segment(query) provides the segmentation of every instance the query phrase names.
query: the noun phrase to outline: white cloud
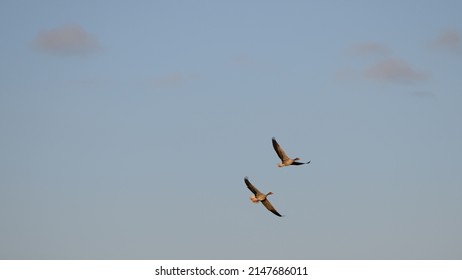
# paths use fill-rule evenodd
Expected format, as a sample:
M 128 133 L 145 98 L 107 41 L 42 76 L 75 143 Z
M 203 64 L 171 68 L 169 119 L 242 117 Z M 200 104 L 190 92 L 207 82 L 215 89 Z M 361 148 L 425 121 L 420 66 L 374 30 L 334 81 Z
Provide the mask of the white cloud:
M 72 55 L 89 53 L 101 49 L 100 44 L 96 38 L 87 32 L 81 27 L 77 25 L 70 25 L 47 31 L 40 31 L 37 35 L 34 41 L 34 46 L 42 51 L 59 54 L 68 54 Z
M 387 58 L 378 62 L 364 71 L 364 76 L 368 79 L 387 82 L 400 83 L 411 83 L 425 80 L 429 77 L 425 73 L 415 70 L 406 62 L 400 59 Z

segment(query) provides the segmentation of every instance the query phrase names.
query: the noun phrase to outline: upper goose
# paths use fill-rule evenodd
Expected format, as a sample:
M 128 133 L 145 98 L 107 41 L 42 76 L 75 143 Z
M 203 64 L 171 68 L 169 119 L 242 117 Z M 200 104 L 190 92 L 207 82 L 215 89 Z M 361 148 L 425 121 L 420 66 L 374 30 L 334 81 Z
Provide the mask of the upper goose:
M 298 165 L 309 164 L 311 161 L 305 163 L 299 162 L 295 162 L 302 159 L 298 158 L 299 157 L 292 159 L 288 157 L 284 151 L 277 142 L 274 136 L 272 139 L 272 143 L 273 147 L 276 152 L 278 156 L 281 160 L 281 163 L 278 163 L 277 167 L 282 167 L 292 165 Z
M 245 176 L 244 181 L 248 188 L 254 195 L 251 196 L 250 199 L 253 203 L 257 203 L 260 202 L 270 211 L 274 214 L 280 217 L 282 217 L 283 216 L 279 213 L 277 211 L 272 205 L 267 198 L 267 196 L 274 194 L 271 192 L 266 193 L 268 194 L 261 193 L 256 187 L 252 185 L 248 179 L 249 178 Z

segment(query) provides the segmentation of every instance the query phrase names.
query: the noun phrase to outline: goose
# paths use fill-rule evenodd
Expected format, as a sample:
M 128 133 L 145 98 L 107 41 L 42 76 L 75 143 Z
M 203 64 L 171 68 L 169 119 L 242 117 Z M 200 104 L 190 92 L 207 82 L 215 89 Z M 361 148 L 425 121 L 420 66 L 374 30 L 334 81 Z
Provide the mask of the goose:
M 289 158 L 284 151 L 280 146 L 276 140 L 274 136 L 272 139 L 272 143 L 273 147 L 276 152 L 278 156 L 281 160 L 281 163 L 278 163 L 277 166 L 280 167 L 288 166 L 293 165 L 299 165 L 308 164 L 312 161 L 304 162 L 297 162 L 297 160 L 301 160 L 301 159 L 297 157 L 293 159 Z
M 260 202 L 271 212 L 276 215 L 280 217 L 282 217 L 283 216 L 279 213 L 277 211 L 272 205 L 267 198 L 267 196 L 274 194 L 271 192 L 266 193 L 268 194 L 261 193 L 256 187 L 252 185 L 248 179 L 249 178 L 245 176 L 244 181 L 247 186 L 247 188 L 255 195 L 250 196 L 250 200 L 254 203 L 256 203 Z

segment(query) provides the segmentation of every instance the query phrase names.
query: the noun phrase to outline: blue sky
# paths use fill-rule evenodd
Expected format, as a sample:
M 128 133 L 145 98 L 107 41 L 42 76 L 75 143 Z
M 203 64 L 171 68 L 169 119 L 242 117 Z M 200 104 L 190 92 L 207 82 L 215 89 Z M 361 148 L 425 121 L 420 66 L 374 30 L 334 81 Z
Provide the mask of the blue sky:
M 462 25 L 460 1 L 331 1 L 81 1 L 2 1 L 0 8 L 1 59 L 0 74 L 0 259 L 462 259 L 462 234 L 462 128 Z M 270 201 L 286 217 L 280 218 L 251 202 L 242 178 L 246 176 L 263 192 L 273 191 Z M 277 168 L 278 159 L 270 143 L 274 135 L 290 156 L 313 161 L 307 166 Z

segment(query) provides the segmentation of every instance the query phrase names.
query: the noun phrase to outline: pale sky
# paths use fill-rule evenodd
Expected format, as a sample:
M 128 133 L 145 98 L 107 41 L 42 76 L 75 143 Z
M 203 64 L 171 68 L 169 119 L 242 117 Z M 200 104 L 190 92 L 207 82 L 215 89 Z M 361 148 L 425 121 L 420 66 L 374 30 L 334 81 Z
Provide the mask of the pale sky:
M 462 259 L 462 2 L 456 1 L 144 1 L 2 1 L 0 5 L 0 219 L 0 259 Z M 280 218 L 251 202 L 243 179 L 246 175 L 263 192 L 273 191 L 270 201 L 284 217 Z M 279 161 L 270 143 L 274 136 L 290 156 L 312 161 L 309 165 L 281 168 L 276 166 Z

